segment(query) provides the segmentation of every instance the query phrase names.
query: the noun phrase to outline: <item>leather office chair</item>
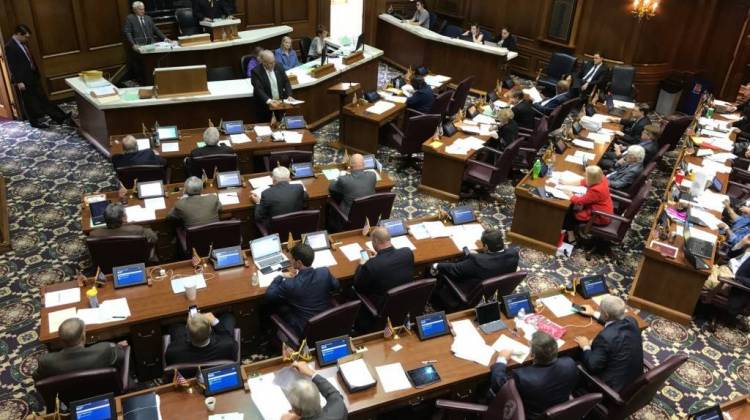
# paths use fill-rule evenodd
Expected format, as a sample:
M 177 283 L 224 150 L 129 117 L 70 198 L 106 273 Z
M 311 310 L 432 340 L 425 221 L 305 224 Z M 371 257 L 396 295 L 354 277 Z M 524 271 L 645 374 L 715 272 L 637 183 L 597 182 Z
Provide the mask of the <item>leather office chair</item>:
M 637 92 L 634 84 L 635 70 L 633 66 L 625 65 L 615 65 L 611 72 L 611 79 L 608 90 L 613 94 L 613 99 L 628 102 L 633 102 Z
M 212 360 L 196 363 L 184 363 L 167 365 L 166 360 L 166 353 L 171 341 L 171 337 L 168 333 L 162 336 L 162 368 L 164 372 L 164 380 L 167 381 L 171 380 L 175 370 L 179 370 L 180 374 L 187 379 L 195 376 L 199 368 L 205 368 L 230 364 L 235 363 L 241 363 L 241 332 L 240 328 L 235 328 L 233 332 L 235 341 L 237 344 L 237 351 L 234 359 L 222 359 Z
M 734 290 L 746 293 L 750 293 L 750 288 L 732 278 L 722 277 L 718 277 L 718 284 L 712 288 L 702 288 L 700 296 L 701 303 L 710 306 L 715 310 L 711 311 L 711 319 L 708 325 L 707 329 L 713 333 L 716 329 L 717 318 L 721 317 L 731 322 L 734 321 L 734 316 L 729 313 L 729 294 Z M 746 316 L 750 315 L 750 305 L 746 305 L 740 309 L 738 315 L 742 316 Z
M 461 284 L 456 282 L 457 279 L 452 279 L 446 276 L 443 277 L 447 285 L 461 302 L 463 308 L 470 308 L 476 306 L 483 295 L 488 299 L 495 295 L 495 291 L 499 297 L 511 294 L 521 282 L 525 279 L 528 274 L 526 271 L 518 271 L 489 278 L 483 281 L 473 289 L 467 292 L 461 287 Z
M 622 190 L 610 189 L 611 193 L 612 193 L 625 198 L 630 199 L 638 193 L 641 189 L 646 180 L 655 169 L 657 165 L 656 166 L 656 162 L 652 162 L 647 164 L 644 168 L 634 180 L 631 184 L 629 188 Z
M 336 232 L 356 229 L 361 228 L 365 225 L 365 219 L 369 220 L 371 225 L 375 225 L 377 221 L 389 218 L 395 198 L 396 194 L 391 192 L 385 193 L 378 193 L 354 199 L 348 214 L 345 214 L 341 208 L 339 203 L 332 199 L 328 199 L 328 214 L 327 221 L 330 232 Z
M 313 348 L 316 342 L 322 340 L 339 336 L 351 334 L 352 329 L 361 305 L 359 300 L 349 302 L 339 305 L 320 313 L 309 319 L 303 331 L 302 335 L 298 335 L 278 314 L 271 315 L 271 320 L 277 327 L 282 334 L 286 336 L 288 345 L 295 349 L 299 348 L 302 341 L 306 339 L 309 347 Z
M 198 26 L 192 10 L 191 8 L 181 8 L 175 10 L 175 18 L 177 22 L 180 36 L 184 36 L 193 35 L 197 34 L 202 33 L 202 28 Z
M 456 38 L 458 37 L 464 32 L 461 27 L 451 24 L 447 24 L 444 28 L 442 32 L 442 36 L 443 35 L 450 38 Z
M 320 210 L 305 210 L 279 215 L 272 217 L 267 226 L 257 221 L 256 225 L 261 235 L 266 236 L 277 232 L 282 241 L 286 240 L 290 233 L 297 239 L 301 238 L 302 234 L 316 231 L 320 225 Z
M 664 144 L 666 145 L 662 145 L 655 155 L 652 158 L 650 162 L 652 162 L 658 164 L 662 159 L 665 154 L 669 151 L 670 145 Z
M 123 349 L 125 354 L 123 366 L 118 369 L 113 367 L 109 368 L 93 369 L 62 374 L 35 381 L 35 388 L 42 395 L 48 414 L 56 411 L 56 396 L 66 405 L 72 401 L 76 401 L 110 392 L 119 395 L 127 392 L 129 388 L 129 367 L 131 354 L 130 345 Z
M 497 41 L 493 33 L 484 29 L 480 29 L 480 31 L 483 35 L 483 42 L 495 42 Z
M 441 122 L 444 121 L 453 97 L 454 91 L 450 90 L 446 90 L 435 97 L 433 104 L 428 113 L 423 113 L 414 109 L 407 109 L 407 115 L 410 116 L 423 115 L 436 114 L 441 116 Z
M 247 67 L 248 63 L 251 58 L 256 57 L 252 54 L 245 54 L 247 55 L 243 55 L 240 59 L 240 65 L 242 78 L 247 78 Z
M 293 150 L 284 150 L 282 151 L 273 151 L 263 157 L 264 164 L 266 172 L 270 172 L 279 165 L 289 168 L 292 163 L 296 163 L 313 162 L 313 151 Z
M 549 116 L 548 124 L 548 128 L 550 132 L 559 129 L 562 125 L 568 115 L 575 109 L 579 109 L 581 104 L 581 98 L 574 98 L 565 102 L 551 112 Z
M 470 90 L 472 87 L 475 78 L 474 76 L 470 76 L 465 79 L 459 83 L 454 92 L 453 99 L 448 109 L 447 117 L 453 117 L 459 110 L 463 110 Z
M 445 29 L 448 24 L 448 22 L 447 21 L 443 19 L 439 19 L 439 20 L 433 31 L 439 34 L 443 34 Z
M 186 169 L 189 174 L 200 178 L 204 171 L 209 178 L 213 176 L 215 170 L 222 172 L 237 170 L 238 164 L 237 154 L 213 154 L 215 155 L 200 156 L 192 158 L 187 156 L 185 159 L 185 163 Z
M 207 81 L 217 81 L 230 80 L 237 79 L 234 69 L 230 66 L 223 66 L 221 67 L 212 67 L 207 69 Z
M 644 372 L 632 383 L 619 392 L 615 391 L 598 378 L 587 372 L 582 366 L 578 366 L 580 372 L 590 387 L 604 395 L 603 400 L 595 406 L 591 414 L 595 418 L 611 420 L 617 420 L 624 419 L 648 404 L 662 387 L 664 383 L 689 357 L 684 354 L 676 354 L 669 357 L 662 363 L 654 367 L 644 359 Z
M 128 235 L 126 236 L 94 237 L 86 237 L 86 243 L 94 266 L 98 266 L 105 274 L 111 274 L 113 266 L 120 266 L 139 263 L 147 263 L 151 252 L 151 247 L 144 236 Z
M 667 117 L 668 122 L 663 129 L 661 134 L 657 140 L 659 147 L 663 147 L 665 145 L 670 145 L 669 150 L 673 150 L 677 145 L 688 127 L 692 121 L 693 117 L 691 116 L 682 116 L 680 117 Z
M 424 115 L 417 115 L 408 117 L 403 131 L 395 124 L 391 123 L 390 126 L 393 131 L 393 134 L 386 144 L 394 148 L 405 158 L 405 162 L 409 162 L 414 154 L 421 153 L 422 149 L 422 144 L 434 135 L 438 126 L 441 122 L 441 116 L 438 114 L 428 114 Z
M 513 169 L 523 170 L 527 170 L 532 168 L 538 154 L 542 147 L 547 144 L 547 140 L 549 132 L 548 125 L 548 117 L 544 116 L 537 121 L 535 129 L 529 136 L 519 132 L 519 137 L 523 139 L 518 151 L 516 158 L 513 162 Z
M 437 15 L 433 12 L 432 11 L 428 11 L 429 17 L 429 24 L 428 28 L 431 30 L 435 31 L 439 22 L 438 21 Z
M 309 37 L 305 36 L 300 39 L 299 43 L 300 47 L 300 57 L 301 63 L 305 63 L 309 61 L 308 52 L 309 52 L 312 41 L 313 40 Z
M 182 228 L 178 228 L 178 238 L 183 256 L 189 259 L 192 254 L 192 249 L 196 249 L 199 255 L 204 256 L 208 256 L 209 250 L 241 245 L 242 241 L 241 234 L 241 220 L 225 220 L 192 227 Z
M 502 152 L 492 148 L 486 147 L 482 148 L 478 153 L 487 153 L 493 157 L 489 160 L 495 163 L 487 163 L 483 161 L 474 159 L 468 159 L 462 182 L 470 186 L 478 186 L 483 193 L 491 193 L 501 183 L 508 179 L 511 172 L 513 162 L 518 153 L 518 150 L 524 139 L 518 138 L 505 148 Z M 463 193 L 468 198 L 474 194 L 470 192 Z
M 554 92 L 557 83 L 564 75 L 573 73 L 577 60 L 574 56 L 562 53 L 553 53 L 542 75 L 537 83 L 544 92 Z
M 579 419 L 584 419 L 602 399 L 603 395 L 600 393 L 590 393 L 575 398 L 563 403 L 558 404 L 546 410 L 539 418 L 539 420 L 556 420 Z
M 492 401 L 489 406 L 480 404 L 449 400 L 437 399 L 435 403 L 436 407 L 441 410 L 478 416 L 482 420 L 525 420 L 526 417 L 524 411 L 523 402 L 518 392 L 513 378 L 509 378 Z
M 116 169 L 116 174 L 119 181 L 127 188 L 133 188 L 134 180 L 142 182 L 162 180 L 167 185 L 170 181 L 170 171 L 168 167 L 164 165 L 133 165 L 131 166 L 125 166 Z
M 355 292 L 361 301 L 371 317 L 375 319 L 374 329 L 381 329 L 385 327 L 386 321 L 389 317 L 394 325 L 400 325 L 406 320 L 406 316 L 409 315 L 412 322 L 416 319 L 414 318 L 423 314 L 426 305 L 436 285 L 436 278 L 428 278 L 426 279 L 418 280 L 392 288 L 386 292 L 385 300 L 380 308 L 370 299 L 365 295 Z
M 611 196 L 613 200 L 622 203 L 617 207 L 625 210 L 620 214 L 611 214 L 597 210 L 592 210 L 592 217 L 588 222 L 584 224 L 583 231 L 594 239 L 596 245 L 615 243 L 622 243 L 628 232 L 634 218 L 642 206 L 651 190 L 652 184 L 651 180 L 647 180 L 643 185 L 635 196 L 631 199 L 626 198 L 613 194 Z M 610 223 L 605 226 L 594 225 L 593 222 L 595 216 L 602 216 L 610 218 Z M 603 250 L 600 246 L 596 246 L 599 250 Z

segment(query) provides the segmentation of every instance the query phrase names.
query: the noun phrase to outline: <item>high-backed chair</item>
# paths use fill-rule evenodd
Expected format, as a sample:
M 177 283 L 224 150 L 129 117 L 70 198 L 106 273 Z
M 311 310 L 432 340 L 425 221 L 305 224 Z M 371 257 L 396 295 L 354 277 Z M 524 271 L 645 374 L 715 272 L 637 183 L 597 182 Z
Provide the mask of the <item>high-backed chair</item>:
M 463 179 L 465 183 L 478 186 L 486 192 L 491 192 L 502 182 L 508 179 L 513 163 L 523 139 L 519 138 L 514 141 L 502 151 L 487 147 L 480 149 L 483 153 L 489 153 L 492 157 L 491 161 L 495 163 L 488 163 L 478 160 L 472 159 L 468 160 Z
M 452 100 L 454 94 L 454 90 L 445 90 L 445 91 L 436 96 L 431 108 L 428 113 L 423 113 L 413 109 L 407 109 L 408 116 L 417 115 L 437 114 L 441 116 L 441 121 L 444 120 L 447 113 Z
M 256 221 L 256 226 L 263 237 L 277 232 L 282 240 L 286 240 L 291 232 L 293 237 L 299 239 L 302 234 L 312 232 L 317 230 L 320 224 L 320 210 L 317 209 L 313 210 L 304 210 L 285 214 L 272 217 L 267 225 Z
M 184 256 L 189 257 L 192 255 L 192 249 L 194 249 L 202 256 L 207 256 L 210 249 L 216 249 L 239 245 L 242 243 L 241 232 L 241 220 L 225 220 L 202 225 L 189 227 L 178 230 L 178 236 L 182 252 Z M 184 236 L 180 234 L 180 230 L 184 230 Z
M 613 99 L 628 102 L 633 102 L 636 95 L 636 89 L 634 84 L 635 72 L 635 67 L 628 65 L 615 65 L 611 72 L 612 76 L 609 86 L 609 90 L 613 95 Z
M 562 53 L 553 53 L 543 73 L 543 75 L 537 82 L 544 91 L 549 92 L 554 92 L 557 83 L 565 74 L 572 74 L 577 61 L 575 57 L 571 55 Z
M 581 102 L 581 98 L 574 98 L 565 102 L 551 112 L 549 116 L 549 123 L 548 128 L 550 132 L 559 129 L 562 125 L 568 115 L 575 109 L 580 108 Z
M 112 266 L 120 266 L 139 263 L 147 263 L 151 252 L 151 247 L 144 236 L 128 235 L 126 236 L 94 237 L 86 237 L 86 243 L 94 266 L 97 266 L 106 274 L 112 273 Z
M 679 141 L 692 121 L 693 117 L 691 116 L 682 116 L 674 118 L 668 117 L 668 122 L 663 129 L 661 134 L 657 140 L 659 147 L 663 147 L 665 145 L 670 145 L 670 150 L 673 150 L 677 145 Z
M 464 308 L 474 307 L 480 300 L 482 296 L 489 298 L 495 295 L 496 291 L 498 296 L 504 296 L 512 293 L 521 282 L 525 279 L 528 274 L 526 271 L 519 271 L 492 277 L 483 281 L 471 290 L 466 290 L 457 280 L 445 276 L 444 279 L 452 292 L 460 301 Z
M 442 31 L 442 35 L 443 35 L 450 38 L 456 38 L 460 36 L 463 32 L 462 28 L 456 25 L 451 24 L 447 24 L 443 29 Z
M 717 317 L 729 318 L 731 313 L 736 312 L 742 316 L 746 316 L 750 315 L 750 305 L 745 305 L 737 311 L 736 304 L 730 304 L 730 294 L 739 292 L 742 293 L 750 293 L 750 288 L 732 278 L 722 277 L 718 277 L 718 284 L 712 288 L 703 288 L 700 297 L 702 303 L 710 306 L 716 310 L 711 312 L 712 318 L 708 325 L 710 331 L 715 331 Z M 735 306 L 730 312 L 730 305 Z
M 603 395 L 600 393 L 590 393 L 553 406 L 546 410 L 539 418 L 539 420 L 556 420 L 579 419 L 584 419 L 602 399 Z
M 331 231 L 341 231 L 362 228 L 365 224 L 365 219 L 369 220 L 371 224 L 375 224 L 377 220 L 389 219 L 396 194 L 388 192 L 386 193 L 378 193 L 354 199 L 348 214 L 345 214 L 338 203 L 334 199 L 329 199 L 328 204 L 328 213 L 327 222 Z
M 301 63 L 306 63 L 309 59 L 308 54 L 312 41 L 310 37 L 306 36 L 300 38 L 299 44 L 300 46 L 300 57 Z M 325 53 L 325 47 L 324 50 Z
M 313 162 L 313 151 L 295 150 L 283 150 L 281 151 L 273 151 L 263 157 L 264 164 L 266 172 L 270 172 L 279 165 L 289 168 L 292 163 L 296 163 Z
M 538 153 L 541 148 L 546 145 L 549 132 L 548 125 L 548 117 L 543 115 L 536 124 L 535 130 L 528 136 L 522 134 L 518 134 L 523 140 L 519 148 L 518 153 L 513 162 L 514 169 L 525 170 L 531 169 L 536 159 Z
M 604 397 L 602 401 L 593 408 L 592 414 L 594 418 L 613 420 L 620 420 L 626 418 L 651 402 L 655 395 L 662 387 L 671 374 L 675 372 L 689 357 L 685 354 L 675 354 L 670 356 L 656 368 L 644 360 L 644 372 L 632 383 L 619 392 L 615 391 L 598 378 L 586 371 L 582 366 L 578 366 L 579 370 L 591 389 L 601 393 Z
M 390 124 L 394 135 L 388 140 L 388 145 L 395 148 L 406 160 L 410 160 L 413 154 L 420 153 L 422 148 L 422 144 L 434 135 L 438 126 L 441 122 L 441 116 L 438 114 L 428 114 L 426 115 L 417 115 L 408 117 L 403 131 L 395 124 Z
M 253 54 L 245 54 L 247 55 L 243 55 L 240 59 L 241 77 L 243 78 L 247 78 L 247 74 L 246 73 L 249 60 L 256 56 Z
M 277 327 L 282 334 L 287 338 L 286 342 L 293 348 L 298 348 L 304 338 L 307 340 L 307 344 L 312 348 L 316 342 L 322 340 L 343 335 L 349 335 L 351 332 L 361 305 L 360 301 L 356 300 L 336 306 L 317 315 L 309 319 L 303 331 L 302 335 L 298 335 L 291 326 L 278 315 L 271 315 L 271 320 Z
M 181 8 L 175 10 L 175 18 L 177 22 L 180 36 L 184 36 L 193 35 L 201 33 L 202 31 L 201 27 L 197 25 L 196 19 L 193 14 L 193 10 L 190 8 Z
M 644 168 L 634 180 L 631 184 L 629 188 L 621 190 L 611 189 L 611 192 L 620 196 L 630 199 L 640 191 L 642 187 L 646 180 L 655 169 L 656 167 L 656 162 L 652 162 L 647 164 Z
M 168 167 L 164 165 L 134 165 L 130 166 L 124 166 L 116 169 L 117 179 L 127 188 L 132 188 L 135 179 L 142 182 L 162 180 L 167 185 L 170 181 L 170 171 Z
M 171 341 L 171 337 L 168 333 L 162 336 L 162 368 L 164 372 L 165 379 L 170 380 L 172 379 L 170 375 L 173 375 L 175 370 L 179 370 L 180 374 L 186 378 L 194 377 L 197 372 L 198 368 L 204 368 L 224 365 L 241 362 L 241 332 L 240 328 L 235 328 L 233 332 L 235 341 L 237 345 L 236 356 L 232 359 L 220 359 L 212 360 L 196 363 L 184 363 L 167 365 L 166 358 L 166 353 Z
M 365 295 L 355 292 L 364 305 L 370 316 L 376 320 L 373 328 L 379 329 L 384 327 L 388 318 L 396 325 L 400 325 L 405 320 L 408 314 L 413 322 L 415 317 L 423 314 L 426 305 L 436 285 L 436 278 L 429 278 L 410 282 L 410 283 L 395 287 L 387 291 L 382 306 L 378 307 L 374 302 Z
M 667 144 L 661 146 L 657 152 L 652 158 L 650 162 L 656 163 L 657 164 L 661 161 L 663 157 L 669 150 L 671 146 Z
M 584 226 L 583 231 L 592 236 L 599 244 L 604 243 L 622 243 L 629 230 L 633 220 L 645 201 L 651 189 L 652 184 L 651 180 L 647 180 L 642 186 L 636 195 L 631 200 L 614 194 L 611 195 L 612 199 L 621 203 L 617 208 L 625 208 L 621 214 L 611 214 L 597 210 L 593 210 L 591 219 Z M 605 226 L 600 226 L 593 224 L 593 219 L 598 216 L 602 216 L 610 219 L 610 223 Z
M 526 417 L 524 411 L 523 402 L 518 392 L 513 378 L 510 378 L 501 388 L 489 406 L 480 404 L 442 399 L 437 399 L 435 403 L 437 408 L 441 410 L 478 416 L 482 420 L 525 420 Z
M 454 92 L 453 98 L 449 107 L 448 110 L 447 116 L 450 117 L 456 114 L 460 110 L 464 109 L 466 100 L 471 89 L 475 78 L 474 76 L 470 76 L 465 79 L 459 83 Z
M 35 388 L 42 395 L 48 414 L 56 411 L 56 397 L 59 397 L 60 401 L 66 404 L 83 399 L 111 392 L 117 395 L 127 392 L 129 387 L 129 381 L 130 345 L 123 349 L 125 354 L 123 366 L 118 369 L 113 367 L 109 368 L 94 369 L 62 374 L 35 381 Z
M 232 80 L 237 78 L 233 67 L 229 66 L 223 66 L 221 67 L 209 67 L 207 70 L 207 81 L 215 81 Z
M 215 155 L 210 155 L 194 157 L 186 157 L 185 161 L 187 172 L 191 175 L 201 177 L 204 170 L 208 177 L 212 177 L 215 169 L 221 172 L 237 170 L 238 165 L 237 154 L 213 154 Z

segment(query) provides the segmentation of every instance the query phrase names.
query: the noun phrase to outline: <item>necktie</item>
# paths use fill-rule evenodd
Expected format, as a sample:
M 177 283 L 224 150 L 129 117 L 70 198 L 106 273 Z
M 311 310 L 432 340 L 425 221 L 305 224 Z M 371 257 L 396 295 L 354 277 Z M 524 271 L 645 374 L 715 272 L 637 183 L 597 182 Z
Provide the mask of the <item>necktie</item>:
M 28 49 L 27 45 L 23 44 L 21 44 L 23 48 L 28 60 L 29 60 L 32 70 L 35 70 L 36 68 L 34 60 L 31 54 L 29 49 Z
M 148 36 L 146 33 L 145 27 L 144 20 L 143 16 L 139 16 L 139 20 L 141 27 L 143 33 L 147 43 L 148 43 Z
M 592 68 L 584 78 L 585 83 L 586 82 L 590 82 L 591 79 L 595 73 L 598 68 L 598 65 L 594 65 Z

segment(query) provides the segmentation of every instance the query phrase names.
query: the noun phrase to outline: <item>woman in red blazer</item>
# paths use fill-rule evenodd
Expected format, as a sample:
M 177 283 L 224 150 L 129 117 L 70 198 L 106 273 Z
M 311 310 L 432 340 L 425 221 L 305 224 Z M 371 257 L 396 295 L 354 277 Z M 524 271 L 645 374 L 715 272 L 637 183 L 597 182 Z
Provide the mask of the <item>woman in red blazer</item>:
M 563 228 L 568 232 L 568 237 L 571 243 L 574 239 L 573 233 L 576 225 L 587 222 L 592 218 L 592 211 L 598 211 L 613 214 L 613 205 L 610 193 L 608 182 L 600 167 L 594 165 L 586 167 L 585 179 L 579 183 L 583 186 L 587 186 L 587 190 L 585 194 L 581 196 L 572 196 L 570 200 L 572 204 L 571 210 L 566 217 Z M 605 226 L 610 223 L 610 218 L 603 216 L 595 215 L 593 221 L 594 225 Z

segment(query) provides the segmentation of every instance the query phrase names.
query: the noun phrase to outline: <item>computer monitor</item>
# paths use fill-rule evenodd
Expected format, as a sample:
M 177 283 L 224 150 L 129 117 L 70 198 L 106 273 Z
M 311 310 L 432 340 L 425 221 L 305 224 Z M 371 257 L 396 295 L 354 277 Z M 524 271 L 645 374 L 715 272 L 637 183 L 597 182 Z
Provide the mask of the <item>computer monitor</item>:
M 340 358 L 348 356 L 352 354 L 352 350 L 350 347 L 350 337 L 347 335 L 337 337 L 318 341 L 315 343 L 317 360 L 319 367 L 327 366 L 335 363 Z
M 329 249 L 330 247 L 330 243 L 327 231 L 317 231 L 305 235 L 305 243 L 309 246 L 315 251 Z
M 716 192 L 721 193 L 723 188 L 723 183 L 720 181 L 716 175 L 709 186 L 709 188 L 715 191 Z
M 458 225 L 462 224 L 471 223 L 476 220 L 474 215 L 473 208 L 466 206 L 464 207 L 457 207 L 450 210 L 449 213 L 450 216 L 454 225 Z
M 242 120 L 234 120 L 232 121 L 226 121 L 222 123 L 222 129 L 226 134 L 231 135 L 236 134 L 240 134 L 244 133 L 245 129 L 244 128 L 244 124 Z
M 376 165 L 375 160 L 376 162 L 375 156 L 371 154 L 363 155 L 364 169 L 375 169 Z
M 71 402 L 69 408 L 71 420 L 113 420 L 117 419 L 116 410 L 116 406 L 113 393 L 109 393 Z
M 122 288 L 135 286 L 145 284 L 147 283 L 147 276 L 145 266 L 146 265 L 142 263 L 123 266 L 112 267 L 112 269 L 114 288 Z
M 92 226 L 97 226 L 105 224 L 105 220 L 104 216 L 105 210 L 107 206 L 110 202 L 107 200 L 101 200 L 103 201 L 89 202 L 89 207 L 91 216 Z
M 293 179 L 309 178 L 314 176 L 314 170 L 312 162 L 303 162 L 301 163 L 295 163 L 291 164 L 290 171 Z
M 690 419 L 697 420 L 723 420 L 724 418 L 722 411 L 718 404 L 699 411 L 690 415 Z
M 357 50 L 361 48 L 364 50 L 365 41 L 364 37 L 364 33 L 363 33 L 359 35 L 357 39 L 355 50 Z
M 203 382 L 205 386 L 204 396 L 210 396 L 238 389 L 243 388 L 243 382 L 241 376 L 239 363 L 232 363 L 234 364 L 224 365 L 202 370 Z
M 234 187 L 238 187 L 242 186 L 242 179 L 239 171 L 237 170 L 235 171 L 219 172 L 217 178 L 216 182 L 219 189 Z
M 300 115 L 293 116 L 285 116 L 282 120 L 285 127 L 290 130 L 295 129 L 303 129 L 307 127 L 306 120 L 305 122 L 304 116 Z
M 379 222 L 379 226 L 385 228 L 389 233 L 391 237 L 401 236 L 407 234 L 407 229 L 405 224 L 402 219 L 387 219 Z
M 239 245 L 230 247 L 216 249 L 212 251 L 212 261 L 215 270 L 219 270 L 243 265 L 244 263 L 241 247 Z
M 156 134 L 159 140 L 162 141 L 179 140 L 179 132 L 177 126 L 159 126 L 156 131 Z
M 495 301 L 484 303 L 475 307 L 475 319 L 478 325 L 486 324 L 500 319 L 500 307 L 499 302 Z
M 522 308 L 526 314 L 530 314 L 534 312 L 534 310 L 529 292 L 524 293 L 520 293 L 503 296 L 503 304 L 506 315 L 509 318 L 514 318 Z
M 253 259 L 258 259 L 272 255 L 281 252 L 281 242 L 278 234 L 277 233 L 253 240 L 250 243 L 251 252 Z
M 425 340 L 445 335 L 450 333 L 450 329 L 444 311 L 437 312 L 420 316 L 416 318 L 417 332 L 420 340 Z
M 579 291 L 583 297 L 587 299 L 604 294 L 610 293 L 604 275 L 596 275 L 588 276 L 584 277 L 579 280 Z
M 159 180 L 160 181 L 137 182 L 137 189 L 139 199 L 144 199 L 160 197 L 164 197 L 163 181 Z

